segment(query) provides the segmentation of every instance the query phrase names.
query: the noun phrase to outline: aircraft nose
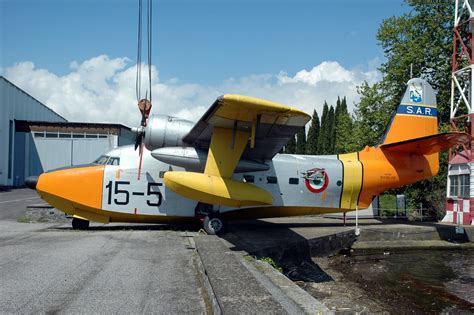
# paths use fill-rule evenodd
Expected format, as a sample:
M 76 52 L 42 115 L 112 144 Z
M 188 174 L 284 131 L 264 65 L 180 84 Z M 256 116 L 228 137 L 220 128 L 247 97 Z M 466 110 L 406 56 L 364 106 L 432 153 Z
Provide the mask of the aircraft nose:
M 26 178 L 25 183 L 26 186 L 31 189 L 36 190 L 36 188 L 38 181 L 38 176 L 31 176 Z

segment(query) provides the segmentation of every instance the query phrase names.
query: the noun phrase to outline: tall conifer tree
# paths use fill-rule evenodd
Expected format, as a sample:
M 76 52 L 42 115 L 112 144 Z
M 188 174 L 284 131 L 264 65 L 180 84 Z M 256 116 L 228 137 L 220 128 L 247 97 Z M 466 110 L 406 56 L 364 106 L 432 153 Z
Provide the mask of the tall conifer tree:
M 297 133 L 296 146 L 296 154 L 305 154 L 306 152 L 306 135 L 305 128 L 303 128 Z
M 324 102 L 323 111 L 321 118 L 321 126 L 320 131 L 318 137 L 318 148 L 317 150 L 318 154 L 328 154 L 326 151 L 328 139 L 327 140 L 328 133 L 327 135 L 328 125 L 328 113 L 329 109 L 327 104 L 328 103 Z
M 320 122 L 318 114 L 316 110 L 314 110 L 310 127 L 308 133 L 306 147 L 306 153 L 311 155 L 315 155 L 319 154 L 318 147 L 318 140 L 320 132 Z
M 284 153 L 288 154 L 292 154 L 296 153 L 296 141 L 294 135 L 288 142 L 285 146 L 284 151 Z
M 336 133 L 335 126 L 335 111 L 333 106 L 330 106 L 327 121 L 328 119 L 327 126 L 327 137 L 328 141 L 326 143 L 326 154 L 334 154 L 335 152 L 335 140 L 336 136 L 335 131 Z

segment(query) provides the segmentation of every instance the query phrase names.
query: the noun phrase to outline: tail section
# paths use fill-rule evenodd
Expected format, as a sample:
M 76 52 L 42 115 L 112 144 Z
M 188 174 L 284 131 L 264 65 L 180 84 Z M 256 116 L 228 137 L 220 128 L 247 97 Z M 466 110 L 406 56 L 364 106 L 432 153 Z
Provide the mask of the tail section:
M 471 137 L 468 133 L 453 132 L 437 134 L 437 119 L 436 96 L 431 86 L 424 79 L 415 78 L 407 82 L 408 86 L 397 109 L 392 115 L 389 125 L 379 146 L 365 148 L 358 153 L 358 158 L 363 166 L 362 187 L 358 201 L 359 207 L 367 207 L 374 197 L 386 190 L 417 182 L 436 175 L 439 170 L 439 152 L 460 144 L 467 144 L 471 141 Z
M 394 111 L 387 129 L 382 139 L 381 144 L 387 144 L 409 140 L 433 135 L 437 134 L 437 106 L 435 93 L 431 85 L 421 78 L 413 78 L 407 82 L 408 86 L 396 111 Z
M 462 132 L 451 132 L 447 133 L 443 133 L 399 142 L 381 145 L 379 148 L 386 152 L 401 153 L 424 155 L 428 155 L 442 151 L 458 145 L 468 144 L 470 142 L 471 138 L 469 134 Z

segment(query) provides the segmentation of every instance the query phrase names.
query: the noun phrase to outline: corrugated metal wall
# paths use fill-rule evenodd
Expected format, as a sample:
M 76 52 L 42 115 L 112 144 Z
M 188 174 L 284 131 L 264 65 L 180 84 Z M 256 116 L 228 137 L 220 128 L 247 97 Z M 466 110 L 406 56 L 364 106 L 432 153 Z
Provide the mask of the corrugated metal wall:
M 11 83 L 2 76 L 0 76 L 0 185 L 11 185 L 15 184 L 15 176 L 20 176 L 22 172 L 21 168 L 26 163 L 24 154 L 20 154 L 26 149 L 19 148 L 18 152 L 14 154 L 16 145 L 26 147 L 26 136 L 16 139 L 15 135 L 14 120 L 32 120 L 39 121 L 62 122 L 66 121 L 65 119 Z M 18 164 L 14 163 L 15 159 L 19 159 Z M 11 123 L 14 128 L 9 128 Z M 9 176 L 9 167 L 11 172 Z M 9 145 L 11 138 L 11 145 Z

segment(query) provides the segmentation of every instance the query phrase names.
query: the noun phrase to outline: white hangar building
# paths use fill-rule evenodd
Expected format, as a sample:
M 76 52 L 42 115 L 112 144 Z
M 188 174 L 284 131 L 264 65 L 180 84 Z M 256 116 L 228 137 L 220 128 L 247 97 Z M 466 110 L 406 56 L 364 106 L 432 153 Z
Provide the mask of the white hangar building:
M 49 170 L 61 167 L 89 163 L 99 156 L 115 147 L 134 143 L 134 133 L 127 127 L 119 124 L 71 123 L 2 76 L 0 76 L 0 186 L 22 186 L 28 176 L 38 175 Z

